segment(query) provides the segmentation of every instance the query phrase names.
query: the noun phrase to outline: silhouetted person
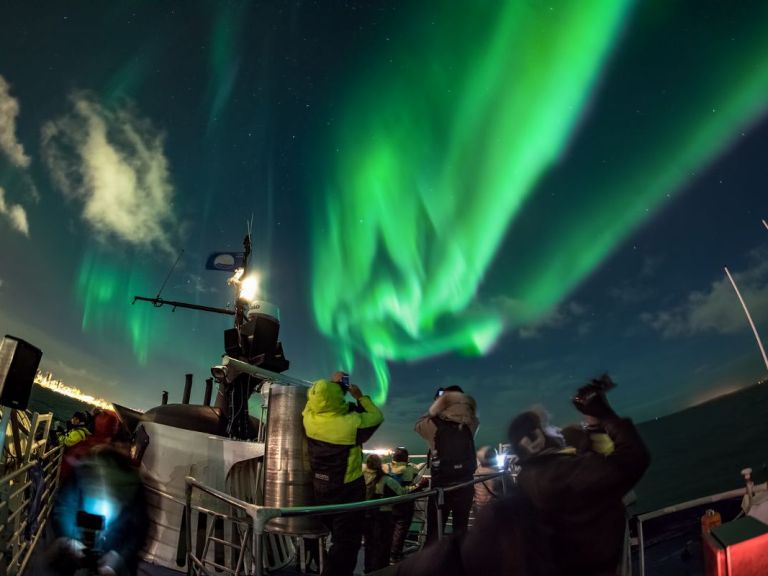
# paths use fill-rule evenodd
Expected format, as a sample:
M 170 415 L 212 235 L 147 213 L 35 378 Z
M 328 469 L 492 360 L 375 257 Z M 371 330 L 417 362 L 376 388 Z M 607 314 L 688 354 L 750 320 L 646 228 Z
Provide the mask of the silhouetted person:
M 503 490 L 502 479 L 499 475 L 474 485 L 474 497 L 473 506 L 475 515 L 478 515 L 482 508 L 491 502 L 499 498 L 503 495 Z M 479 477 L 491 475 L 500 473 L 496 467 L 497 453 L 495 449 L 490 446 L 483 446 L 477 452 L 477 458 L 478 466 L 474 476 Z
M 365 540 L 365 573 L 388 566 L 393 530 L 392 506 L 384 506 L 379 508 L 368 510 L 366 515 L 364 536 Z M 367 459 L 364 472 L 363 472 L 366 484 L 366 498 L 372 500 L 402 495 L 408 492 L 400 483 L 384 471 L 381 457 L 375 454 L 370 454 Z
M 415 508 L 415 502 L 411 501 L 392 506 L 393 531 L 390 554 L 390 562 L 394 563 L 399 562 L 402 558 L 404 544 L 413 519 Z M 409 462 L 409 451 L 403 447 L 399 447 L 393 452 L 391 464 L 384 464 L 384 471 L 398 481 L 400 485 L 410 491 L 417 489 L 416 480 L 420 470 Z
M 575 576 L 614 576 L 620 560 L 624 536 L 625 512 L 622 498 L 639 481 L 650 462 L 649 454 L 633 423 L 616 415 L 607 400 L 605 393 L 614 384 L 606 377 L 602 377 L 579 389 L 573 401 L 576 408 L 599 423 L 612 444 L 612 450 L 606 455 L 590 449 L 579 452 L 566 448 L 562 437 L 552 435 L 538 413 L 526 411 L 515 418 L 509 426 L 510 441 L 521 461 L 521 471 L 517 479 L 521 491 L 530 501 L 543 531 L 548 534 L 559 573 Z
M 475 400 L 458 386 L 450 386 L 444 390 L 440 389 L 427 413 L 416 422 L 415 431 L 427 441 L 430 453 L 431 488 L 446 487 L 472 480 L 476 467 L 474 436 L 479 425 Z M 452 515 L 453 534 L 466 530 L 474 495 L 474 487 L 470 485 L 445 493 L 442 522 L 444 528 L 449 515 Z M 426 546 L 435 541 L 438 535 L 437 520 L 437 504 L 434 497 L 428 500 Z

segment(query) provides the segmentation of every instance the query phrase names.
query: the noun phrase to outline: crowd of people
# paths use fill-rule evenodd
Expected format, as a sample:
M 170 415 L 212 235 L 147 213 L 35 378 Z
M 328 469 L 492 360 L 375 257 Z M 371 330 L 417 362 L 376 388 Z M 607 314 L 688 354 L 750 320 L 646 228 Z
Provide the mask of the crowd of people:
M 561 429 L 551 426 L 543 410 L 528 410 L 512 418 L 508 428 L 508 443 L 518 471 L 513 484 L 499 474 L 496 451 L 487 445 L 476 450 L 475 436 L 480 424 L 475 400 L 457 385 L 439 389 L 425 413 L 415 420 L 414 429 L 423 439 L 428 461 L 416 467 L 406 447 L 396 448 L 387 463 L 377 454 L 364 455 L 363 447 L 385 419 L 381 409 L 340 371 L 311 385 L 302 414 L 316 505 L 342 504 L 400 496 L 428 489 L 425 517 L 426 527 L 422 550 L 404 558 L 403 550 L 415 513 L 415 499 L 321 516 L 329 531 L 331 544 L 322 574 L 337 576 L 353 576 L 362 546 L 366 574 L 411 576 L 446 575 L 615 576 L 621 558 L 625 523 L 624 498 L 649 466 L 649 454 L 632 422 L 615 414 L 605 395 L 614 383 L 605 375 L 578 389 L 572 403 L 583 415 L 583 423 Z M 129 536 L 146 533 L 147 522 L 142 485 L 117 414 L 99 409 L 92 414 L 76 412 L 57 436 L 65 451 L 61 474 L 61 493 L 53 517 L 58 539 L 51 556 L 61 569 L 63 558 L 71 560 L 73 569 L 82 564 L 82 553 L 72 548 L 80 528 L 77 514 L 86 496 L 98 492 L 100 500 L 131 504 L 123 509 L 133 511 L 118 522 L 109 544 L 111 553 L 100 560 L 104 573 L 135 573 L 142 539 Z M 120 490 L 104 491 L 105 484 L 116 486 Z M 433 491 L 440 488 L 440 502 Z
M 33 573 L 56 575 L 70 575 L 84 572 L 105 575 L 128 575 L 137 573 L 140 555 L 148 532 L 149 521 L 144 488 L 136 464 L 130 457 L 130 436 L 114 411 L 96 408 L 92 412 L 78 411 L 62 426 L 57 426 L 53 432 L 54 440 L 64 447 L 59 479 L 59 490 L 51 515 L 54 540 L 33 566 Z M 86 536 L 89 531 L 98 539 L 89 544 Z M 100 549 L 96 555 L 90 546 Z
M 492 447 L 475 448 L 475 437 L 479 424 L 476 402 L 457 385 L 438 390 L 428 411 L 415 422 L 415 431 L 424 439 L 428 453 L 426 476 L 410 463 L 407 448 L 397 448 L 389 464 L 373 453 L 363 462 L 363 446 L 385 419 L 381 411 L 355 384 L 348 385 L 346 375 L 338 371 L 330 379 L 314 382 L 303 414 L 317 504 L 338 504 L 403 495 L 421 489 L 444 488 L 440 504 L 433 495 L 428 498 L 424 548 L 403 560 L 403 545 L 414 515 L 413 500 L 379 507 L 366 512 L 350 511 L 323 517 L 331 536 L 331 546 L 323 575 L 352 576 L 364 540 L 365 573 L 408 576 L 447 575 L 615 576 L 620 563 L 624 539 L 625 513 L 623 499 L 642 476 L 649 464 L 649 454 L 632 421 L 615 414 L 605 394 L 614 384 L 607 375 L 593 380 L 578 390 L 572 402 L 585 418 L 581 424 L 561 430 L 551 425 L 543 410 L 530 410 L 513 417 L 508 428 L 509 445 L 518 467 L 515 484 L 507 486 L 496 465 L 497 453 Z M 451 518 L 451 534 L 441 539 Z M 468 528 L 471 512 L 476 517 L 472 529 Z M 348 403 L 344 398 L 348 392 L 355 401 Z

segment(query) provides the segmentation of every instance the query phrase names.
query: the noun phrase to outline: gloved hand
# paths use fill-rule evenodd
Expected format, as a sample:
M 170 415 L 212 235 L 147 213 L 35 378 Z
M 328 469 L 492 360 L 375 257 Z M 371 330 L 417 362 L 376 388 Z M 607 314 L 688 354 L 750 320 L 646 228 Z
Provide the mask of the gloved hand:
M 121 555 L 112 549 L 111 551 L 102 556 L 99 562 L 98 571 L 99 576 L 130 576 L 130 574 Z
M 610 420 L 618 417 L 611 407 L 606 398 L 605 389 L 601 386 L 591 383 L 578 389 L 576 396 L 571 400 L 578 411 L 584 414 L 595 418 L 601 421 Z
M 58 537 L 50 546 L 45 553 L 46 564 L 54 573 L 62 575 L 72 575 L 81 567 L 85 559 L 84 551 L 85 547 L 81 541 L 75 539 L 63 537 Z

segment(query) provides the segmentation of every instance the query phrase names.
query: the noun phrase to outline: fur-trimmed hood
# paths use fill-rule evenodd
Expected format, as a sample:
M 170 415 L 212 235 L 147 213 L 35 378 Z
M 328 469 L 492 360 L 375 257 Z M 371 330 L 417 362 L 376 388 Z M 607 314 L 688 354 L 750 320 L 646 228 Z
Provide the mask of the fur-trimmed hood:
M 432 417 L 438 417 L 445 420 L 469 426 L 473 430 L 477 428 L 479 422 L 476 413 L 476 403 L 473 397 L 457 391 L 447 391 L 443 395 L 438 397 L 429 408 L 429 415 Z

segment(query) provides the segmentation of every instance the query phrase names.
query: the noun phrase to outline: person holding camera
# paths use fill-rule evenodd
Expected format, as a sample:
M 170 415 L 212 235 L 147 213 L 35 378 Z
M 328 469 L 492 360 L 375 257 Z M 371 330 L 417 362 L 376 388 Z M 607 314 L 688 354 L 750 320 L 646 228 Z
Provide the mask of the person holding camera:
M 607 454 L 593 449 L 578 451 L 567 448 L 562 437 L 553 435 L 539 413 L 531 411 L 518 415 L 509 425 L 509 439 L 520 460 L 521 470 L 517 478 L 518 487 L 531 503 L 543 532 L 549 535 L 551 550 L 556 552 L 554 559 L 560 573 L 576 576 L 606 576 L 615 574 L 620 561 L 624 537 L 625 511 L 622 499 L 642 477 L 650 462 L 649 453 L 632 421 L 617 415 L 606 398 L 606 391 L 615 386 L 608 376 L 603 376 L 580 388 L 572 401 L 575 407 L 589 418 L 591 428 L 607 434 L 612 445 Z
M 309 390 L 307 403 L 303 411 L 303 422 L 308 441 L 309 456 L 316 504 L 321 505 L 349 503 L 365 500 L 366 491 L 362 473 L 362 444 L 370 438 L 384 419 L 382 412 L 355 384 L 349 384 L 348 375 L 337 371 L 329 380 L 323 379 L 316 381 Z M 321 517 L 331 531 L 332 543 L 324 573 L 336 576 L 351 576 L 355 568 L 363 530 L 364 516 L 362 512 L 353 511 Z M 347 392 L 356 400 L 355 404 L 349 404 L 344 400 Z
M 439 389 L 427 413 L 418 419 L 414 430 L 427 441 L 429 448 L 429 464 L 432 488 L 447 487 L 472 480 L 477 466 L 474 439 L 479 423 L 476 413 L 476 401 L 455 384 L 444 389 Z M 445 492 L 442 513 L 442 523 L 444 529 L 449 515 L 452 515 L 452 530 L 454 534 L 466 531 L 474 496 L 474 489 L 472 485 Z M 428 502 L 425 546 L 437 541 L 437 504 L 434 498 L 430 498 Z
M 67 432 L 59 437 L 59 444 L 63 445 L 68 449 L 73 447 L 83 441 L 91 435 L 91 434 L 87 427 L 87 423 L 88 419 L 86 413 L 82 412 L 75 412 L 69 421 L 67 421 Z

